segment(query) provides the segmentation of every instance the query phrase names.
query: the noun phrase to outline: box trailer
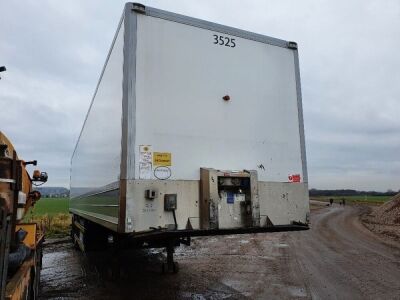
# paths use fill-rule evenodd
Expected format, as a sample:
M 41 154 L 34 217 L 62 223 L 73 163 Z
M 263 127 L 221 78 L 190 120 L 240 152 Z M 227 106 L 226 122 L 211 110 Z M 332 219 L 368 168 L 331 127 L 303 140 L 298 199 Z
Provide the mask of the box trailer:
M 71 160 L 71 188 L 70 211 L 73 215 L 73 236 L 77 244 L 84 248 L 100 240 L 127 245 L 167 246 L 169 258 L 176 243 L 189 241 L 191 236 L 307 229 L 309 209 L 306 158 L 297 44 L 133 3 L 127 2 Z

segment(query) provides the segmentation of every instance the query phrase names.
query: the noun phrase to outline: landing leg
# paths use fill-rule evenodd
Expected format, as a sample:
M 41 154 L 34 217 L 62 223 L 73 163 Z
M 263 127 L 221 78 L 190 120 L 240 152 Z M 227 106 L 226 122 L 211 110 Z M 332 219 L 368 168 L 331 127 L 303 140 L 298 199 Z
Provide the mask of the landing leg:
M 173 257 L 174 249 L 174 241 L 172 241 L 168 243 L 166 247 L 167 254 L 167 258 L 166 263 L 163 263 L 162 266 L 162 272 L 165 273 L 177 273 L 179 269 L 178 263 L 174 261 Z

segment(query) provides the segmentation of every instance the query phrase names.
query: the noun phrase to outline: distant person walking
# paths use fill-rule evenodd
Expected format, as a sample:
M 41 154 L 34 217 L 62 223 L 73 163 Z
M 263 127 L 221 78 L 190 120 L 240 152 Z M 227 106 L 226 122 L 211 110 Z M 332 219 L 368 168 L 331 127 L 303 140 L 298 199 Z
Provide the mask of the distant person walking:
M 331 198 L 329 199 L 330 205 L 331 207 L 333 204 L 333 198 Z
M 345 198 L 342 198 L 342 203 L 344 207 L 345 205 Z

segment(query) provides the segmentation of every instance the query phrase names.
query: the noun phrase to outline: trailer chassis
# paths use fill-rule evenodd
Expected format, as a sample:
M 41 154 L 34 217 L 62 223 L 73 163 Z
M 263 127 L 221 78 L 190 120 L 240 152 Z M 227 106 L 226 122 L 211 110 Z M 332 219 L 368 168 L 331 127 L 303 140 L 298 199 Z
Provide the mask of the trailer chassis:
M 238 234 L 298 231 L 309 230 L 308 224 L 296 223 L 285 225 L 276 225 L 265 227 L 255 227 L 222 229 L 204 229 L 194 230 L 192 229 L 180 230 L 155 229 L 142 233 L 120 234 L 114 232 L 74 214 L 71 234 L 74 244 L 84 252 L 112 247 L 116 250 L 143 249 L 150 248 L 166 248 L 166 259 L 161 266 L 162 273 L 177 273 L 179 270 L 179 265 L 174 259 L 175 248 L 182 244 L 190 246 L 192 237 Z M 91 237 L 97 237 L 95 240 Z

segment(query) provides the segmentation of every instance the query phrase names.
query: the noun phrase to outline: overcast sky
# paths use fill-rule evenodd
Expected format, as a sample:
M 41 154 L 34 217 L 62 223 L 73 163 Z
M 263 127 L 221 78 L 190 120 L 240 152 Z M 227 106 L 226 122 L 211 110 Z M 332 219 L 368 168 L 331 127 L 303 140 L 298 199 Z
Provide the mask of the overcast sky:
M 311 188 L 352 188 L 370 190 L 400 190 L 400 1 L 320 1 L 214 1 L 176 1 L 142 1 L 143 4 L 287 40 L 295 40 L 299 45 L 309 182 Z M 41 168 L 50 174 L 49 186 L 69 186 L 69 168 L 70 158 L 123 9 L 124 1 L 33 1 L 0 1 L 0 65 L 7 66 L 7 72 L 0 74 L 0 128 L 14 143 L 21 158 L 38 160 Z

